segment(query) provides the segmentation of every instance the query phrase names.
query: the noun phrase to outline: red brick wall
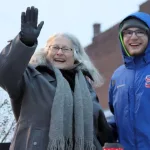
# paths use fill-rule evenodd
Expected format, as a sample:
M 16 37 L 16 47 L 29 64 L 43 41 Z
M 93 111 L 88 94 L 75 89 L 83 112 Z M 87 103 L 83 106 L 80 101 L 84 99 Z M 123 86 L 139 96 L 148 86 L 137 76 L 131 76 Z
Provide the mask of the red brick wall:
M 108 92 L 109 82 L 112 75 L 115 69 L 123 63 L 120 47 L 118 39 L 118 24 L 108 30 L 102 33 L 100 33 L 93 38 L 93 40 L 92 44 L 87 46 L 86 49 L 87 52 L 93 62 L 98 69 L 102 74 L 103 75 L 105 80 L 105 84 L 101 87 L 96 89 L 98 97 L 99 97 L 100 101 L 101 104 L 104 109 L 107 109 L 108 107 Z M 139 8 L 140 8 L 139 11 L 150 13 L 150 0 L 148 0 L 148 1 L 142 4 Z M 94 34 L 95 36 L 95 33 Z

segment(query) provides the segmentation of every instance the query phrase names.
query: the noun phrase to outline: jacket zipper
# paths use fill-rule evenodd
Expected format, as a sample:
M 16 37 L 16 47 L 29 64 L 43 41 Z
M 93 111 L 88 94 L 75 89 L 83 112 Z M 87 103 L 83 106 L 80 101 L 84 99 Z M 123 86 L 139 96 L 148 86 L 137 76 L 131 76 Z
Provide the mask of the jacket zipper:
M 133 119 L 134 123 L 133 122 L 134 128 L 133 126 L 134 129 L 134 138 L 135 146 L 136 150 L 138 150 L 136 136 L 136 126 L 135 113 L 136 100 L 135 89 L 135 80 L 136 72 L 136 68 L 135 70 L 134 79 L 133 83 L 133 87 L 134 99 L 134 106 L 133 117 L 134 121 Z

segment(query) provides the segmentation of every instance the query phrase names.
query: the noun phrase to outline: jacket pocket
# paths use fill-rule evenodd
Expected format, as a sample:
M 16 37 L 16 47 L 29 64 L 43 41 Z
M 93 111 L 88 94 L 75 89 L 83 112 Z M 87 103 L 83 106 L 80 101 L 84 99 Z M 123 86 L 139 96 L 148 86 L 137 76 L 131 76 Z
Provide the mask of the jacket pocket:
M 30 131 L 30 135 L 28 141 L 28 146 L 27 150 L 42 150 L 43 149 L 42 146 L 43 133 L 41 132 L 44 132 L 40 129 L 31 129 Z

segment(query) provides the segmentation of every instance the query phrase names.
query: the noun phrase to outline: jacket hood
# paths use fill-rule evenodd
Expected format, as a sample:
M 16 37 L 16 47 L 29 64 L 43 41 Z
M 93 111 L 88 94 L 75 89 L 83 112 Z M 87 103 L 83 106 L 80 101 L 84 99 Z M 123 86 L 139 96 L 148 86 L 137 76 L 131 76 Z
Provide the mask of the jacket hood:
M 144 23 L 148 28 L 149 30 L 150 28 L 150 15 L 146 13 L 142 12 L 138 12 L 134 13 L 128 16 L 122 20 L 119 26 L 119 38 L 121 46 L 122 53 L 125 65 L 130 68 L 133 68 L 136 60 L 137 63 L 138 61 L 138 65 L 140 68 L 140 66 L 150 62 L 150 42 L 148 42 L 148 44 L 144 53 L 142 56 L 130 56 L 130 55 L 126 49 L 123 42 L 122 35 L 122 31 L 121 33 L 120 28 L 123 22 L 129 18 L 134 18 L 138 19 Z

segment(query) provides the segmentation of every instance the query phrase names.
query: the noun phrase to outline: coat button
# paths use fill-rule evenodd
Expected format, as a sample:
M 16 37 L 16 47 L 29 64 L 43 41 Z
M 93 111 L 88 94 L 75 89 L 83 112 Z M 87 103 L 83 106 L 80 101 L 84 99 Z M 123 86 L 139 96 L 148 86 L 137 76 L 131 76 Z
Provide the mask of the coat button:
M 36 147 L 37 143 L 38 142 L 33 142 L 33 146 L 34 144 Z

